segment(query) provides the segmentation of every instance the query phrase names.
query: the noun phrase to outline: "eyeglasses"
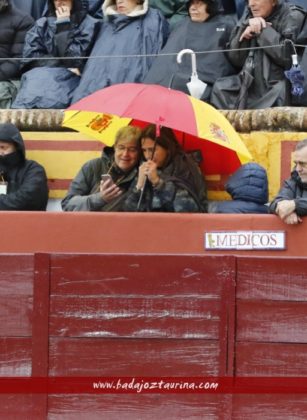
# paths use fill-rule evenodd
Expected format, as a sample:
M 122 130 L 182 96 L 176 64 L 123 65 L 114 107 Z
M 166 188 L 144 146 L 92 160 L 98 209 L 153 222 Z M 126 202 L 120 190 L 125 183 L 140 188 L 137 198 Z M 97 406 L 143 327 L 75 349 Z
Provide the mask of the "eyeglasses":
M 132 147 L 127 147 L 123 145 L 119 145 L 115 147 L 116 150 L 122 152 L 128 151 L 126 152 L 130 153 L 137 153 L 138 151 L 137 147 L 131 146 Z
M 299 166 L 304 169 L 306 169 L 307 167 L 307 162 L 299 161 L 294 161 L 294 163 L 295 167 Z

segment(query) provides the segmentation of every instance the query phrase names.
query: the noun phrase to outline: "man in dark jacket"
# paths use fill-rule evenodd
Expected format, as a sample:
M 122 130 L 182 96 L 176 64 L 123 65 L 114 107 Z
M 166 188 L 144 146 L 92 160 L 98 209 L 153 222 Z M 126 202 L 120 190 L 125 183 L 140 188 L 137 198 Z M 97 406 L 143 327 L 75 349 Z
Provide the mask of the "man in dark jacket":
M 0 210 L 4 211 L 13 210 L 36 210 L 38 211 L 46 209 L 48 198 L 47 178 L 44 168 L 36 162 L 31 160 L 26 159 L 24 143 L 23 139 L 18 129 L 12 123 L 0 124 Z
M 284 71 L 290 68 L 292 63 L 291 58 L 292 51 L 289 51 L 289 41 L 295 43 L 300 32 L 305 16 L 303 10 L 288 4 L 281 0 L 248 0 L 248 9 L 233 31 L 230 38 L 228 55 L 231 62 L 239 71 L 245 70 L 241 78 L 218 79 L 212 91 L 223 91 L 214 95 L 220 99 L 212 101 L 214 106 L 221 109 L 231 109 L 238 108 L 253 109 L 268 108 L 274 106 L 284 106 L 289 104 L 288 88 Z M 243 82 L 239 83 L 242 78 Z
M 301 217 L 307 215 L 307 138 L 297 144 L 293 157 L 295 168 L 291 174 L 291 177 L 285 181 L 283 186 L 270 205 L 270 212 L 277 214 L 286 224 L 297 224 L 303 221 Z
M 19 61 L 15 59 L 21 57 L 26 33 L 33 24 L 34 20 L 31 16 L 18 9 L 12 4 L 10 0 L 0 0 L 0 55 L 1 59 L 0 64 L 0 108 L 9 108 L 13 99 L 15 98 L 17 91 L 16 83 L 13 81 L 20 78 Z

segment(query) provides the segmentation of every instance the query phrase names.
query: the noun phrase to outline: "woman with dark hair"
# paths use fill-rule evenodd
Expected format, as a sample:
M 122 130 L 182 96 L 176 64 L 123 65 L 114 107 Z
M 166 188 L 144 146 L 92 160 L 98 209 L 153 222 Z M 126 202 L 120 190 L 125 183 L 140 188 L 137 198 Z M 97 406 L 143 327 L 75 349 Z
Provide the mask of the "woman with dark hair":
M 80 84 L 76 90 L 73 97 L 74 102 L 100 89 L 115 84 L 129 82 L 142 82 L 148 71 L 153 61 L 153 55 L 157 54 L 164 44 L 168 35 L 168 24 L 161 12 L 148 6 L 148 0 L 105 0 L 103 4 L 103 23 L 92 51 L 81 78 Z
M 81 73 L 85 63 L 83 58 L 89 54 L 100 25 L 99 21 L 90 16 L 87 12 L 86 4 L 81 0 L 48 0 L 48 10 L 46 16 L 38 19 L 33 27 L 27 33 L 24 47 L 22 69 L 24 73 L 21 80 L 21 88 L 11 108 L 65 108 L 70 104 L 73 92 L 79 83 Z
M 140 144 L 143 156 L 143 161 L 140 166 L 138 177 L 131 189 L 124 207 L 124 211 L 183 212 L 206 212 L 207 208 L 207 201 L 205 184 L 204 179 L 197 164 L 191 156 L 184 153 L 175 136 L 172 130 L 166 127 L 161 127 L 159 136 L 156 137 L 156 129 L 155 125 L 149 125 L 142 132 L 140 139 Z
M 225 47 L 235 23 L 231 16 L 226 16 L 219 13 L 219 4 L 217 0 L 190 0 L 187 4 L 189 15 L 175 27 L 161 53 L 155 60 L 150 70 L 145 79 L 145 83 L 161 85 L 189 93 L 187 86 L 191 76 L 191 58 L 189 54 L 184 55 L 181 64 L 177 63 L 177 53 L 184 49 L 190 49 L 196 52 L 223 50 Z M 207 53 L 197 54 L 197 70 L 199 79 L 206 83 L 207 87 L 201 98 L 203 100 L 208 101 L 210 96 L 211 87 L 217 78 L 234 74 L 234 69 L 223 52 L 211 52 Z

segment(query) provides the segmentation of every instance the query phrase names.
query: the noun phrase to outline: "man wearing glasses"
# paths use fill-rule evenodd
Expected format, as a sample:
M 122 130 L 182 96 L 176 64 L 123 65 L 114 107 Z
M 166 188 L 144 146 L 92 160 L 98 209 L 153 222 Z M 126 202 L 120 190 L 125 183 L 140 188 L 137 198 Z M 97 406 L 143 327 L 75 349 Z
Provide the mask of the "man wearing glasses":
M 301 217 L 307 215 L 307 139 L 304 139 L 297 144 L 293 156 L 295 166 L 290 178 L 285 181 L 283 186 L 270 205 L 270 212 L 277 214 L 286 224 L 297 224 L 303 222 Z

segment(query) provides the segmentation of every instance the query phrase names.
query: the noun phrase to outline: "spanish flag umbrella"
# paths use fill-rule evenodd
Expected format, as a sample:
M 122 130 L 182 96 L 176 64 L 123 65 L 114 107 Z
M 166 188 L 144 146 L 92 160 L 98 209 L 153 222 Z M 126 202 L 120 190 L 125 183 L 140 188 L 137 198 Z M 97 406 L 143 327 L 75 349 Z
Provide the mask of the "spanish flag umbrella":
M 159 126 L 166 126 L 174 130 L 178 140 L 186 151 L 200 151 L 202 155 L 202 161 L 200 165 L 205 175 L 220 174 L 232 174 L 241 164 L 249 162 L 252 157 L 236 131 L 225 117 L 213 107 L 180 91 L 157 85 L 130 83 L 123 83 L 99 90 L 75 103 L 65 110 L 63 126 L 79 131 L 101 141 L 106 145 L 110 146 L 114 144 L 115 135 L 118 129 L 129 124 L 137 125 L 142 127 L 150 123 L 156 124 L 158 133 Z

